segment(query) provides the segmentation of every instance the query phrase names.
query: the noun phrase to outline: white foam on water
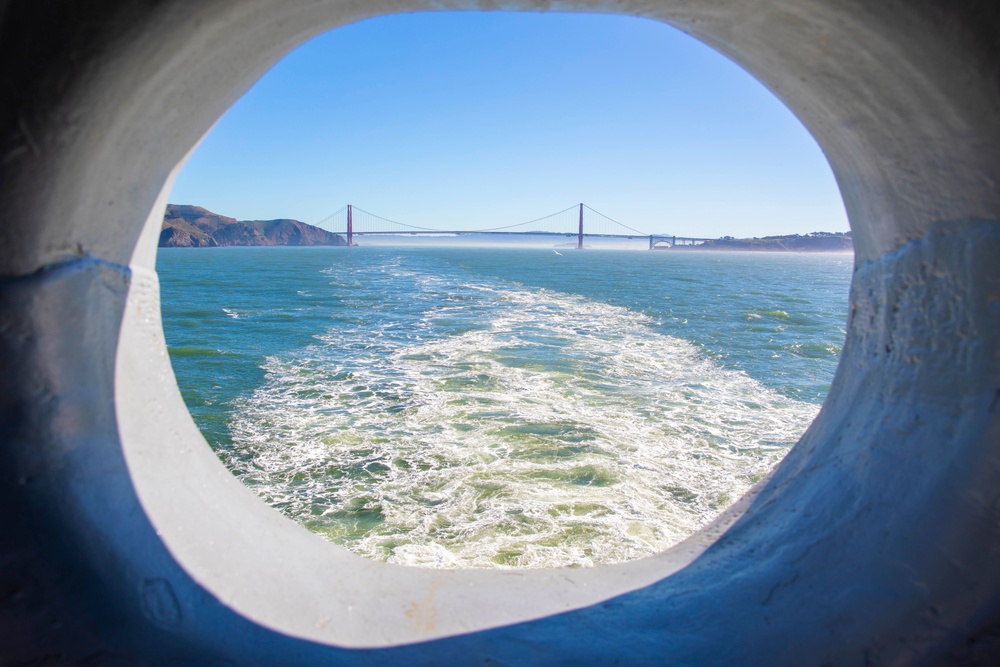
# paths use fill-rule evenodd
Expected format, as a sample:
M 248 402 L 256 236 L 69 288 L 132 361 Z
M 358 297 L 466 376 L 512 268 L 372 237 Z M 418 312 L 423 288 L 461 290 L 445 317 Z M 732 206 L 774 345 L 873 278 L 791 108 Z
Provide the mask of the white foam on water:
M 740 497 L 778 462 L 815 416 L 819 406 L 786 398 L 740 372 L 724 368 L 686 340 L 660 333 L 645 314 L 559 292 L 456 282 L 422 275 L 412 283 L 426 293 L 428 307 L 415 319 L 363 324 L 350 336 L 335 330 L 297 357 L 267 359 L 265 382 L 232 417 L 232 448 L 221 453 L 229 466 L 267 501 L 317 532 L 363 556 L 404 564 L 432 567 L 523 567 L 590 566 L 645 557 L 683 540 Z

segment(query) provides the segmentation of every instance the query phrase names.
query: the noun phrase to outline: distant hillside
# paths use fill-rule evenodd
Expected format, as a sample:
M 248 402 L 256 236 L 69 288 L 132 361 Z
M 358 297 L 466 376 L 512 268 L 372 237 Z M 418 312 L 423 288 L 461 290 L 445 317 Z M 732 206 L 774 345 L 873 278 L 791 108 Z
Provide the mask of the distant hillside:
M 198 206 L 168 204 L 159 239 L 159 247 L 269 246 L 287 245 L 294 246 L 345 246 L 347 241 L 341 236 L 296 220 L 285 219 L 262 221 L 240 221 L 216 214 Z
M 735 250 L 758 251 L 825 252 L 852 251 L 853 247 L 851 232 L 842 233 L 814 232 L 807 235 L 792 235 L 737 239 L 729 236 L 703 242 L 697 245 L 677 245 L 672 250 Z

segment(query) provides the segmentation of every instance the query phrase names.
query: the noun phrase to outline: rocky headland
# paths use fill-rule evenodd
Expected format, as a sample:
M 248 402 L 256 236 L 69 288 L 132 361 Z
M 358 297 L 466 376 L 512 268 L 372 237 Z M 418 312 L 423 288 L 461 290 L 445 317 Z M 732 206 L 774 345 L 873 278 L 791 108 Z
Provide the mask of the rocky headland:
M 346 241 L 342 236 L 300 221 L 289 219 L 242 221 L 219 215 L 197 206 L 168 204 L 159 239 L 159 247 L 269 246 L 346 246 Z

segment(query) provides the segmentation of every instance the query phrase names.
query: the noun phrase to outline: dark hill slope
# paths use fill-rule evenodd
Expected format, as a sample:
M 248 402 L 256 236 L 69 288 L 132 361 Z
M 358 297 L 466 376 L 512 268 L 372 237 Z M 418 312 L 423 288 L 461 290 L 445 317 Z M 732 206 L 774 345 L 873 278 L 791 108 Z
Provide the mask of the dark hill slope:
M 342 236 L 296 220 L 285 219 L 262 221 L 240 221 L 213 213 L 201 207 L 185 205 L 168 204 L 159 240 L 159 247 L 269 246 L 283 245 L 302 246 L 342 246 L 347 244 Z
M 792 235 L 737 239 L 732 237 L 723 237 L 719 239 L 706 241 L 697 245 L 676 245 L 675 250 L 727 250 L 805 252 L 844 252 L 853 250 L 853 242 L 851 233 L 815 232 L 807 235 Z

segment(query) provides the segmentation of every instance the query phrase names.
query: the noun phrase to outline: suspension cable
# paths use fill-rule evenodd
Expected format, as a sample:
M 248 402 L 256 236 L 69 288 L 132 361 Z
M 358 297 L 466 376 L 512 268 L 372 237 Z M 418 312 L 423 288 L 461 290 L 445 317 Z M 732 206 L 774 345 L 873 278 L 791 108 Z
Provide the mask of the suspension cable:
M 583 206 L 592 212 L 608 220 L 613 223 L 618 225 L 623 228 L 631 231 L 639 235 L 643 236 L 647 236 L 647 234 L 628 226 L 609 217 L 584 204 Z

